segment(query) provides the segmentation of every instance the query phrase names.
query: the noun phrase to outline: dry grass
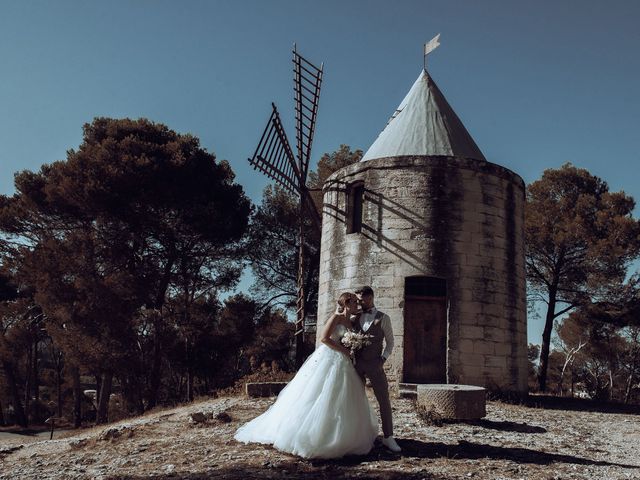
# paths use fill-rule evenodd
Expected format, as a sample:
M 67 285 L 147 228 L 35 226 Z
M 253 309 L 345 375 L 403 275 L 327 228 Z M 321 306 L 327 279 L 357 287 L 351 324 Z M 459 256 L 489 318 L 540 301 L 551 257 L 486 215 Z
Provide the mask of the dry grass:
M 443 426 L 444 422 L 443 416 L 432 407 L 429 407 L 415 403 L 415 407 L 418 418 L 427 426 L 435 426 L 439 427 Z
M 164 408 L 133 419 L 71 433 L 70 439 L 34 442 L 0 455 L 0 478 L 40 479 L 44 478 L 167 479 L 181 478 L 192 480 L 210 478 L 241 480 L 249 479 L 320 478 L 324 479 L 361 478 L 385 480 L 406 479 L 543 479 L 607 479 L 640 478 L 640 459 L 636 446 L 640 441 L 639 425 L 640 415 L 554 409 L 532 408 L 526 405 L 491 401 L 487 404 L 488 417 L 478 422 L 444 422 L 437 412 L 417 409 L 412 401 L 397 398 L 392 401 L 396 437 L 403 451 L 400 455 L 391 454 L 378 443 L 368 455 L 331 460 L 304 460 L 263 445 L 237 443 L 232 436 L 239 426 L 261 413 L 272 403 L 273 399 L 248 399 L 241 396 L 206 399 L 176 408 Z M 200 412 L 208 418 L 196 424 L 190 417 Z M 108 429 L 123 428 L 119 434 L 107 434 Z M 378 405 L 368 391 L 373 408 Z

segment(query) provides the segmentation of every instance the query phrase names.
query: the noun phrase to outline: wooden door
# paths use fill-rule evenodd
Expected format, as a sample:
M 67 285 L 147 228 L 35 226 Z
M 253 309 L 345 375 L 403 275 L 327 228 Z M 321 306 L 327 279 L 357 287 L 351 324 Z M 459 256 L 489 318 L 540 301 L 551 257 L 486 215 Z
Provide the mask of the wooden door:
M 404 317 L 404 358 L 403 367 L 405 383 L 446 383 L 446 348 L 447 326 L 446 297 L 427 297 L 409 296 L 405 298 Z

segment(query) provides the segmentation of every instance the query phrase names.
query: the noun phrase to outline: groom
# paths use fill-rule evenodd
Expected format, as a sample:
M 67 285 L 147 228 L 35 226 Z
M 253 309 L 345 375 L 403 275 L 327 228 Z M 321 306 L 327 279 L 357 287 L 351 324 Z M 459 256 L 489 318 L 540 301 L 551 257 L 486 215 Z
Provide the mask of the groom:
M 371 286 L 364 286 L 354 290 L 363 311 L 354 325 L 355 330 L 373 336 L 370 345 L 364 347 L 356 353 L 355 369 L 364 383 L 368 377 L 379 405 L 384 437 L 382 441 L 383 445 L 393 452 L 400 453 L 401 449 L 393 437 L 392 411 L 389 396 L 388 382 L 383 367 L 384 363 L 391 353 L 394 345 L 394 338 L 390 319 L 388 315 L 376 309 L 374 305 L 374 294 Z M 383 352 L 383 338 L 385 347 Z

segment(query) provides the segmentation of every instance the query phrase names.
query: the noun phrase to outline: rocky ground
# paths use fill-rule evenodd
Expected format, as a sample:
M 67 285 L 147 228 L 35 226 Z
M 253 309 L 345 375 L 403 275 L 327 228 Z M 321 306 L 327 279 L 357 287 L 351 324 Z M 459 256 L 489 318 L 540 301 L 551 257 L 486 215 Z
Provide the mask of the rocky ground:
M 378 445 L 369 455 L 330 461 L 307 461 L 277 451 L 267 446 L 239 444 L 232 439 L 237 427 L 266 409 L 274 399 L 248 399 L 241 396 L 228 396 L 197 403 L 184 407 L 150 413 L 144 416 L 103 427 L 67 433 L 67 438 L 48 440 L 36 439 L 27 443 L 0 439 L 0 479 L 7 479 L 129 479 L 212 478 L 245 479 L 288 478 L 457 479 L 640 479 L 640 413 L 608 413 L 570 409 L 546 409 L 488 401 L 486 419 L 471 423 L 445 423 L 440 426 L 427 424 L 417 415 L 412 400 L 393 398 L 396 435 L 403 450 L 399 455 L 391 454 Z

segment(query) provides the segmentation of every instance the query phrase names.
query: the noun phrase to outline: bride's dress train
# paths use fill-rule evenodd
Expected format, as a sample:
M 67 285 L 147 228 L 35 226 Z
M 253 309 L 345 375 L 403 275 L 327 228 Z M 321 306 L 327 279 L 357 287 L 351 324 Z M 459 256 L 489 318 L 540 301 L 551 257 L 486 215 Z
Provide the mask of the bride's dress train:
M 235 439 L 242 442 L 254 442 L 273 445 L 277 449 L 307 458 L 336 458 L 351 454 L 366 454 L 371 450 L 378 431 L 377 420 L 373 415 L 361 381 L 349 359 L 344 355 L 324 345 L 320 345 L 302 366 L 296 375 L 281 392 L 274 403 L 266 412 L 239 428 L 235 435 Z M 338 342 L 347 329 L 339 324 L 332 336 Z

